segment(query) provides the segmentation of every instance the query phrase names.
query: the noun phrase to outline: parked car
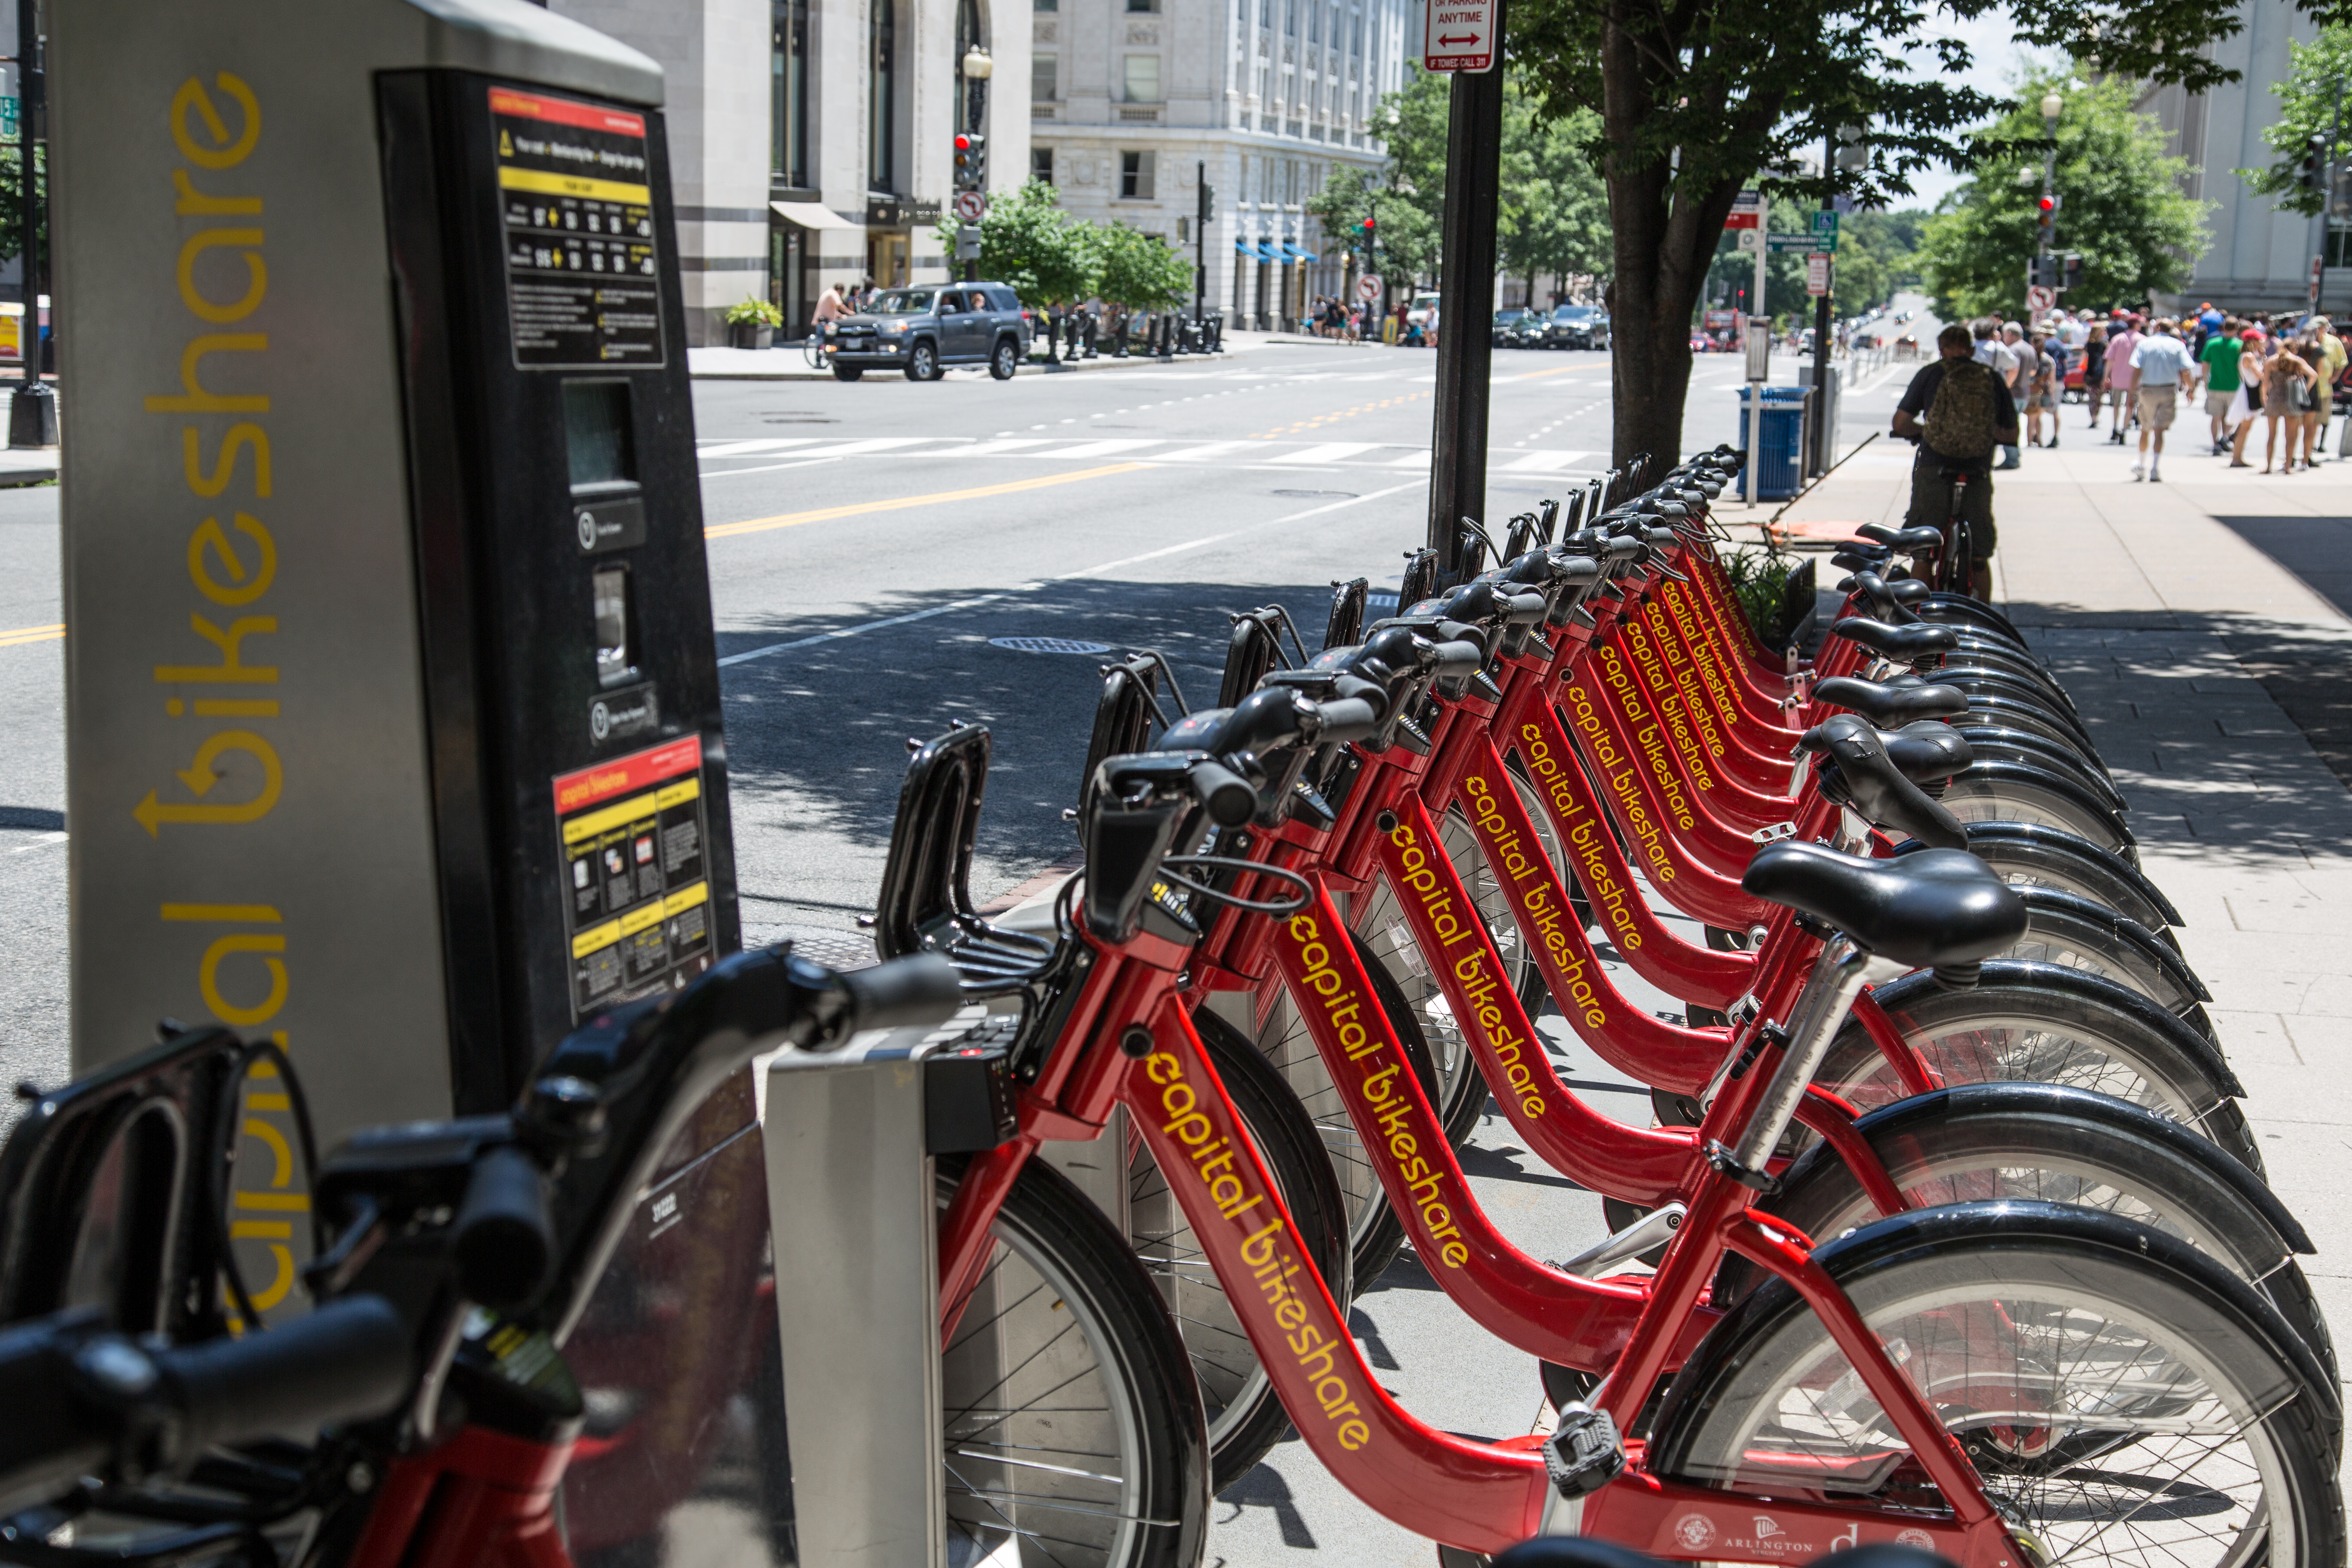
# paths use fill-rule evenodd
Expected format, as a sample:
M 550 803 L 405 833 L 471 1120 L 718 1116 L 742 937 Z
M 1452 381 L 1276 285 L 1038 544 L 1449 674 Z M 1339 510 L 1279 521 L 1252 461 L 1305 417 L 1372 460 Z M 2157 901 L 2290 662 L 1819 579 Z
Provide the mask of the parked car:
M 1425 326 L 1431 316 L 1438 310 L 1441 296 L 1437 290 L 1428 290 L 1413 293 L 1408 307 L 1405 319 L 1407 326 Z
M 1548 326 L 1545 346 L 1554 348 L 1588 349 L 1606 349 L 1610 346 L 1609 320 L 1606 314 L 1595 306 L 1564 303 L 1554 310 Z
M 1526 346 L 1521 331 L 1531 312 L 1522 309 L 1513 308 L 1497 310 L 1493 318 L 1491 342 L 1492 346 L 1516 348 Z
M 981 282 L 886 289 L 867 310 L 840 321 L 824 348 L 836 379 L 855 382 L 868 369 L 899 368 L 913 382 L 935 381 L 950 363 L 987 364 L 993 379 L 1011 379 L 1030 348 L 1030 323 L 1013 289 L 1005 284 Z

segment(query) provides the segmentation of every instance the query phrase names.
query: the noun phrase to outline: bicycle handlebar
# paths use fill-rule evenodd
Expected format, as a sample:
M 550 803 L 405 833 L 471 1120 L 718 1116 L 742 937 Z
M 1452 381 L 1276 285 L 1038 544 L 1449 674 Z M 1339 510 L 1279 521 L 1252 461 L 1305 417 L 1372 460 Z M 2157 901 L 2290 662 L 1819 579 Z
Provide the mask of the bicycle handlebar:
M 0 1331 L 0 1386 L 10 1388 L 13 1419 L 0 1427 L 0 1517 L 55 1498 L 85 1475 L 129 1480 L 184 1468 L 210 1447 L 378 1416 L 398 1406 L 409 1392 L 414 1352 L 409 1327 L 383 1298 L 364 1294 L 332 1301 L 281 1327 L 192 1346 L 153 1351 L 104 1328 L 91 1312 L 39 1320 Z
M 849 995 L 856 1029 L 880 1029 L 937 1024 L 964 1004 L 961 976 L 953 963 L 941 955 L 924 952 L 868 968 L 840 972 L 839 979 Z
M 475 1159 L 463 1199 L 451 1227 L 451 1249 L 461 1288 L 468 1300 L 494 1310 L 509 1311 L 536 1298 L 551 1270 L 557 1245 L 546 1177 L 537 1162 L 522 1149 L 511 1145 L 488 1149 Z

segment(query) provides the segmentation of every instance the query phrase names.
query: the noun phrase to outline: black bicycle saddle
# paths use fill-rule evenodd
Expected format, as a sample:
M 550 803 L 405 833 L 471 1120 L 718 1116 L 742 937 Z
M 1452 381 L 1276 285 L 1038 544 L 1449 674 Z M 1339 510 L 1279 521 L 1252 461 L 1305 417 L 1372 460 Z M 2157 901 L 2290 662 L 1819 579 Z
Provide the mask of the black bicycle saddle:
M 1909 662 L 1950 652 L 1958 646 L 1958 633 L 1948 626 L 1924 624 L 1897 626 L 1866 617 L 1849 617 L 1832 624 L 1831 634 L 1850 640 L 1887 658 Z
M 1860 714 L 1880 729 L 1894 729 L 1920 720 L 1950 718 L 1969 712 L 1969 697 L 1958 688 L 1946 684 L 1915 683 L 1899 678 L 1895 682 L 1880 683 L 1853 676 L 1823 679 L 1811 688 L 1815 699 Z
M 1925 795 L 1891 757 L 1882 734 L 1858 716 L 1843 713 L 1803 733 L 1798 747 L 1822 759 L 1817 776 L 1825 796 L 1852 809 L 1874 826 L 1897 832 L 1934 847 L 1966 848 L 1966 831 L 1947 809 Z
M 1835 928 L 1872 952 L 1916 967 L 1933 967 L 1947 984 L 1971 984 L 1980 961 L 2010 947 L 2025 932 L 2026 903 L 1989 865 L 1962 850 L 1930 848 L 1887 861 L 1852 857 L 1816 844 L 1790 840 L 1765 847 L 1755 855 L 1742 879 L 1742 888 L 1753 896 L 1813 915 Z
M 1933 590 L 1927 580 L 1918 578 L 1902 578 L 1886 581 L 1885 587 L 1895 600 L 1907 607 L 1916 605 L 1928 598 Z
M 1931 720 L 1913 723 L 1897 730 L 1877 731 L 1893 765 L 1909 781 L 1924 788 L 1942 785 L 1974 763 L 1973 750 L 1957 730 L 1940 721 Z
M 1912 527 L 1896 530 L 1874 523 L 1861 525 L 1856 533 L 1891 550 L 1908 553 L 1922 550 L 1940 547 L 1943 542 L 1940 531 L 1931 527 Z

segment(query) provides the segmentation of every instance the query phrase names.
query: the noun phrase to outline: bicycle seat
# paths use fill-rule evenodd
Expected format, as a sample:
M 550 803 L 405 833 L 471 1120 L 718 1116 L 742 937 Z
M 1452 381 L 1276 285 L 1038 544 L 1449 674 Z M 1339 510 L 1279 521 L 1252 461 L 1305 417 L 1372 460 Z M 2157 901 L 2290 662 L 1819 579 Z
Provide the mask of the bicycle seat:
M 1849 592 L 1858 594 L 1867 599 L 1874 619 L 1891 626 L 1903 627 L 1917 624 L 1921 618 L 1908 609 L 1889 590 L 1887 580 L 1879 573 L 1872 570 L 1861 570 L 1852 578 Z
M 1857 529 L 1857 533 L 1894 551 L 1908 553 L 1921 550 L 1939 548 L 1943 542 L 1940 531 L 1932 527 L 1912 527 L 1897 530 L 1871 522 Z
M 1897 832 L 1934 847 L 1965 848 L 1965 830 L 1951 814 L 1923 793 L 1891 757 L 1882 734 L 1858 716 L 1843 713 L 1803 733 L 1798 748 L 1824 758 L 1817 776 L 1823 794 L 1833 802 L 1850 807 L 1873 826 Z
M 1885 585 L 1895 601 L 1906 606 L 1913 606 L 1926 600 L 1932 592 L 1931 585 L 1923 578 L 1900 578 L 1887 581 Z
M 1942 785 L 1974 763 L 1973 750 L 1957 730 L 1937 719 L 1910 723 L 1896 731 L 1878 731 L 1879 738 L 1895 767 L 1914 784 L 1924 787 Z
M 1850 640 L 1887 658 L 1908 662 L 1948 653 L 1958 647 L 1958 634 L 1948 626 L 1924 624 L 1898 626 L 1866 617 L 1851 617 L 1832 623 L 1831 634 Z
M 1882 683 L 1849 676 L 1823 679 L 1811 689 L 1815 699 L 1860 714 L 1880 729 L 1894 729 L 1920 720 L 1949 718 L 1969 711 L 1969 697 L 1958 688 L 1945 684 Z
M 2024 933 L 2027 913 L 2024 900 L 1987 864 L 1963 850 L 1929 848 L 1892 860 L 1874 860 L 1846 855 L 1815 843 L 1789 840 L 1759 848 L 1741 879 L 1743 889 L 1756 897 L 1815 916 L 1874 953 L 1916 967 L 1932 967 L 1946 984 L 1969 984 L 1980 961 L 2009 947 Z

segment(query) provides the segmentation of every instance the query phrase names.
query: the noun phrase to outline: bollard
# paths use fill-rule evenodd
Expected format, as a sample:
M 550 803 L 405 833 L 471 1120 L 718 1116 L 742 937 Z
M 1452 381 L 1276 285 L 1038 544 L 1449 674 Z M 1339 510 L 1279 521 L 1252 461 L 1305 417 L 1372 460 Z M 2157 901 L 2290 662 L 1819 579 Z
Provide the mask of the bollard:
M 1094 359 L 1098 357 L 1097 341 L 1099 327 L 1099 316 L 1090 310 L 1084 318 L 1084 358 Z
M 1172 345 L 1174 334 L 1172 319 L 1163 313 L 1160 319 L 1160 331 L 1159 345 L 1159 355 L 1163 361 L 1171 358 L 1173 351 Z

